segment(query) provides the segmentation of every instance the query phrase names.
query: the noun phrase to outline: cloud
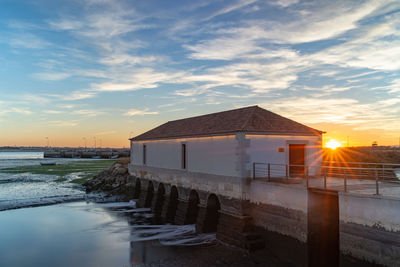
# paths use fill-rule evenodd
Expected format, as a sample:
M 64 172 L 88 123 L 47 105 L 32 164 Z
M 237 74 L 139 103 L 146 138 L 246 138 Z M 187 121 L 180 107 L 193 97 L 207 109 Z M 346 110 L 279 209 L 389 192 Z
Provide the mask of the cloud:
M 36 73 L 32 74 L 32 78 L 33 77 L 40 80 L 55 81 L 63 80 L 71 76 L 70 74 L 66 73 L 60 73 L 43 72 L 39 73 Z
M 32 112 L 28 109 L 14 107 L 10 109 L 11 114 L 12 113 L 16 113 L 24 115 L 30 115 L 34 112 Z
M 299 0 L 277 0 L 269 2 L 270 4 L 279 6 L 285 8 L 298 3 L 301 1 Z
M 259 0 L 238 0 L 240 1 L 236 1 L 235 3 L 225 7 L 215 12 L 209 16 L 204 19 L 205 20 L 209 20 L 221 15 L 223 15 L 237 10 L 245 7 L 254 3 L 258 1 Z
M 385 100 L 369 103 L 362 103 L 358 100 L 349 98 L 330 98 L 310 97 L 308 98 L 302 97 L 291 98 L 271 101 L 260 104 L 277 113 L 300 122 L 313 124 L 318 123 L 331 123 L 341 125 L 350 125 L 358 129 L 373 129 L 377 128 L 386 129 L 385 124 L 389 127 L 400 129 L 398 122 L 398 115 L 400 108 L 392 108 L 400 102 L 397 100 Z
M 184 72 L 159 72 L 154 70 L 150 68 L 137 68 L 116 77 L 117 81 L 108 82 L 100 83 L 95 83 L 91 85 L 93 91 L 104 92 L 127 91 L 131 91 L 149 88 L 156 88 L 161 83 L 176 83 L 177 80 L 185 75 Z M 119 82 L 122 80 L 124 82 Z
M 78 125 L 79 123 L 76 121 L 67 121 L 55 120 L 53 121 L 49 121 L 48 123 L 55 126 L 62 127 L 74 127 Z
M 76 110 L 72 111 L 72 114 L 81 115 L 89 117 L 99 116 L 98 115 L 104 114 L 104 112 L 96 110 L 91 110 L 83 109 L 81 110 Z
M 50 44 L 50 43 L 35 35 L 31 33 L 23 33 L 19 34 L 14 34 L 14 36 L 9 40 L 9 44 L 14 47 L 20 48 L 33 49 L 43 49 L 51 45 Z
M 68 95 L 57 95 L 58 98 L 65 100 L 69 100 L 73 101 L 74 100 L 81 100 L 95 97 L 97 95 L 93 92 L 87 91 L 75 91 Z
M 9 105 L 5 103 L 7 102 L 1 102 L 0 100 L 0 104 L 2 107 L 2 111 L 0 108 L 0 115 L 2 115 L 10 113 L 15 113 L 25 115 L 30 115 L 34 113 L 28 109 L 15 107 L 9 107 Z
M 115 134 L 118 132 L 116 131 L 102 131 L 104 132 L 99 132 L 95 134 L 95 136 L 99 136 L 108 135 Z
M 138 116 L 145 115 L 154 115 L 159 113 L 156 111 L 150 111 L 147 109 L 141 110 L 135 109 L 131 109 L 129 110 L 125 113 L 123 114 L 126 116 L 135 116 L 140 115 Z
M 60 114 L 65 112 L 58 110 L 57 110 L 44 110 L 43 112 L 47 114 Z

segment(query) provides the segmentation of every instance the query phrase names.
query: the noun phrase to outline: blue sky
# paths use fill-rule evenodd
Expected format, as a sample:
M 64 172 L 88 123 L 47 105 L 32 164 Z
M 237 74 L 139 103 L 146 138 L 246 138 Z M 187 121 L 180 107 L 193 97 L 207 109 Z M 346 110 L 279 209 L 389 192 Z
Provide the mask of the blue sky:
M 345 143 L 349 136 L 350 145 L 370 145 L 374 140 L 381 144 L 399 144 L 400 131 L 400 1 L 316 1 L 282 0 L 261 1 L 253 0 L 225 1 L 111 1 L 105 0 L 73 1 L 35 1 L 3 0 L 0 4 L 0 145 L 44 145 L 49 137 L 51 145 L 82 145 L 85 139 L 88 144 L 101 141 L 103 146 L 128 146 L 127 138 L 170 120 L 256 104 L 269 110 L 327 132 L 325 139 L 335 138 Z

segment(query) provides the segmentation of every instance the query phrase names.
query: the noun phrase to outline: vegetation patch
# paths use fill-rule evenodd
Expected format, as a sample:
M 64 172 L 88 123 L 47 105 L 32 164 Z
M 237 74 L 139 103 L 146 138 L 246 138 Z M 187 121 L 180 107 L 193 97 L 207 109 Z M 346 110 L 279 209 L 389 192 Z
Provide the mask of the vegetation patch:
M 22 166 L 10 168 L 0 169 L 0 173 L 9 173 L 13 174 L 20 173 L 27 173 L 49 175 L 55 175 L 60 176 L 54 181 L 59 182 L 63 182 L 68 179 L 64 176 L 75 173 L 78 173 L 81 178 L 70 181 L 77 184 L 81 184 L 83 183 L 94 175 L 110 167 L 114 163 L 117 161 L 113 160 L 82 160 L 80 161 L 72 161 L 64 164 L 50 165 L 42 165 Z
M 71 183 L 82 184 L 89 180 L 91 178 L 92 178 L 93 175 L 86 175 L 86 176 L 76 179 L 72 180 Z

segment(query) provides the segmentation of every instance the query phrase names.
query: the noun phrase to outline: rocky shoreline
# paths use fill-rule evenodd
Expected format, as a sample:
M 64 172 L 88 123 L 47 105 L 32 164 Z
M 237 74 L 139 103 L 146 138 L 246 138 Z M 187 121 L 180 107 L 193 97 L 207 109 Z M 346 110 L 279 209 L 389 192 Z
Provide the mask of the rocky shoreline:
M 90 193 L 99 192 L 104 193 L 115 196 L 120 196 L 129 200 L 128 198 L 133 195 L 134 185 L 134 177 L 129 176 L 128 170 L 129 158 L 122 158 L 119 159 L 107 169 L 106 169 L 95 175 L 90 179 L 83 184 L 86 190 L 86 193 Z

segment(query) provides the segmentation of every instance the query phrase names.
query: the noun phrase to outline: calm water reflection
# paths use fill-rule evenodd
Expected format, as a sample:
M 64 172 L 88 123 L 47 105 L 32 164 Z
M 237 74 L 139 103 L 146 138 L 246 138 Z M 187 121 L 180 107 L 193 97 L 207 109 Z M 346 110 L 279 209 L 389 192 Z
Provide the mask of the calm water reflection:
M 130 248 L 130 242 L 126 239 L 129 235 L 128 223 L 125 216 L 108 212 L 102 208 L 95 208 L 93 204 L 87 204 L 83 202 L 50 206 L 12 210 L 0 212 L 0 266 L 125 266 L 129 265 L 131 255 Z

